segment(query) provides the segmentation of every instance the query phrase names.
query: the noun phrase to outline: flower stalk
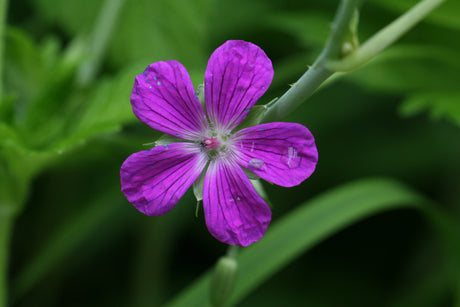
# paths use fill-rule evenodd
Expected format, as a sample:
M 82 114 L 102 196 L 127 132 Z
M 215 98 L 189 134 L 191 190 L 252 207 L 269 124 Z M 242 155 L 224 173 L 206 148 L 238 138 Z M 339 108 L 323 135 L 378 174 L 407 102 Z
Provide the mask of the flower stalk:
M 328 68 L 333 71 L 352 71 L 367 63 L 396 41 L 425 17 L 432 11 L 444 2 L 446 0 L 423 0 L 416 5 L 370 38 L 355 51 L 348 56 L 341 60 L 327 63 Z
M 347 31 L 353 19 L 359 0 L 342 0 L 337 11 L 332 27 L 331 32 L 325 47 L 315 62 L 290 89 L 275 102 L 267 111 L 263 121 L 268 122 L 275 121 L 285 117 L 304 102 L 323 82 L 331 76 L 334 72 L 327 67 L 326 63 L 331 60 L 339 58 Z
M 239 246 L 229 246 L 226 255 L 222 256 L 217 262 L 215 266 L 214 271 L 213 277 L 211 281 L 210 297 L 211 305 L 214 307 L 219 307 L 226 306 L 229 301 L 235 285 L 236 276 L 238 268 L 238 264 L 236 258 L 238 252 Z
M 371 60 L 396 41 L 425 17 L 446 0 L 423 0 L 390 24 L 378 32 L 359 47 L 353 46 L 353 41 L 347 41 L 347 37 L 351 33 L 346 31 L 355 28 L 356 16 L 356 11 L 360 2 L 359 0 L 342 0 L 339 6 L 327 44 L 315 62 L 304 74 L 273 106 L 269 108 L 263 122 L 269 122 L 278 120 L 286 116 L 299 106 L 326 80 L 336 72 L 348 72 L 357 69 Z M 344 54 L 344 47 L 350 46 L 355 47 Z

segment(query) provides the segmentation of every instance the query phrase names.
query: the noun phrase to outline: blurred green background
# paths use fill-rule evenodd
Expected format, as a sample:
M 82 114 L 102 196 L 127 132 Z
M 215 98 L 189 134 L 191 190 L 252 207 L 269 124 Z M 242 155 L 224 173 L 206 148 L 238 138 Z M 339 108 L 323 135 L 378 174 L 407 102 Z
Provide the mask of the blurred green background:
M 162 306 L 214 264 L 227 248 L 207 232 L 202 213 L 195 219 L 195 201 L 190 190 L 171 213 L 161 217 L 147 217 L 138 212 L 120 193 L 119 168 L 127 155 L 147 148 L 143 144 L 152 142 L 160 135 L 133 117 L 129 100 L 135 75 L 154 61 L 176 59 L 190 72 L 195 86 L 202 82 L 207 60 L 214 49 L 229 39 L 242 39 L 259 45 L 273 61 L 275 75 L 272 86 L 259 103 L 265 103 L 285 92 L 317 57 L 325 43 L 339 1 L 328 0 L 293 1 L 149 0 L 15 0 L 8 3 L 2 101 L 0 112 L 0 144 L 3 172 L 0 177 L 2 194 L 19 208 L 12 235 L 8 276 L 10 306 Z M 333 78 L 285 121 L 299 122 L 307 126 L 315 136 L 319 153 L 319 162 L 315 173 L 300 186 L 288 189 L 265 184 L 273 206 L 273 223 L 309 199 L 356 179 L 384 177 L 403 182 L 434 203 L 457 223 L 460 216 L 460 18 L 460 1 L 450 0 L 379 57 L 358 71 Z M 334 234 L 298 257 L 239 302 L 241 306 L 455 306 L 458 289 L 453 288 L 440 243 L 429 226 L 414 209 L 399 209 L 365 218 Z M 413 0 L 372 0 L 364 3 L 360 13 L 359 35 L 362 42 L 417 2 Z M 310 232 L 309 224 L 301 231 Z

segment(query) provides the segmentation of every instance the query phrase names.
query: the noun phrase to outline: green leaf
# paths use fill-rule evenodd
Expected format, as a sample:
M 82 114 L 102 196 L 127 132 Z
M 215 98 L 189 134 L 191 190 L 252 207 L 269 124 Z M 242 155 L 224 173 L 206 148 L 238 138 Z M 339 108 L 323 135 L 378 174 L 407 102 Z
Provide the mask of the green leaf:
M 113 77 L 100 79 L 90 90 L 88 93 L 80 92 L 79 95 L 73 97 L 76 101 L 69 101 L 68 104 L 80 104 L 80 108 L 67 116 L 68 126 L 66 133 L 62 135 L 60 140 L 50 149 L 54 151 L 62 151 L 84 142 L 91 137 L 99 134 L 117 131 L 122 125 L 132 121 L 137 121 L 133 113 L 130 98 L 135 75 L 139 71 L 137 66 L 133 66 L 123 71 Z
M 7 40 L 5 73 L 6 77 L 5 89 L 14 100 L 10 105 L 10 110 L 2 111 L 6 114 L 10 113 L 7 119 L 16 129 L 21 136 L 25 146 L 30 149 L 46 151 L 48 146 L 61 137 L 69 121 L 69 117 L 74 117 L 74 106 L 68 103 L 69 99 L 74 99 L 73 82 L 74 73 L 82 58 L 82 48 L 78 41 L 71 42 L 65 52 L 61 52 L 56 39 L 49 38 L 40 44 L 36 44 L 27 34 L 11 27 L 7 33 Z
M 264 238 L 241 252 L 237 257 L 239 270 L 234 293 L 231 299 L 231 306 L 236 304 L 265 281 L 292 261 L 297 257 L 328 237 L 348 226 L 362 219 L 381 212 L 393 209 L 411 207 L 419 209 L 428 216 L 432 216 L 432 224 L 440 230 L 445 224 L 449 231 L 439 230 L 447 237 L 450 230 L 452 234 L 448 241 L 455 247 L 458 256 L 458 243 L 455 237 L 458 233 L 457 227 L 454 232 L 449 226 L 451 221 L 444 216 L 425 210 L 426 200 L 406 187 L 396 182 L 382 179 L 369 179 L 352 183 L 335 189 L 305 203 L 295 210 L 272 225 L 268 230 Z M 167 306 L 172 307 L 178 307 L 209 306 L 209 302 L 204 298 L 209 297 L 209 290 L 211 273 L 209 271 L 186 289 L 174 300 Z
M 15 130 L 7 124 L 0 122 L 0 212 L 8 212 L 8 215 L 14 215 L 19 213 L 27 197 L 30 181 L 33 176 L 50 161 L 50 154 L 41 152 L 32 151 L 24 147 L 19 136 Z
M 107 56 L 115 65 L 120 66 L 137 61 L 142 61 L 148 64 L 156 61 L 176 59 L 185 64 L 193 64 L 204 65 L 208 56 L 206 46 L 208 21 L 212 6 L 210 0 L 189 1 L 185 0 L 155 1 L 147 0 L 138 0 L 134 2 L 125 1 L 122 11 L 113 32 L 115 34 L 108 49 Z M 70 35 L 88 35 L 94 26 L 103 1 L 83 0 L 56 1 L 52 0 L 34 0 L 38 10 L 46 17 L 46 21 L 51 21 L 63 26 Z
M 424 91 L 409 96 L 402 104 L 400 108 L 401 115 L 412 116 L 425 111 L 429 113 L 430 117 L 434 120 L 444 119 L 452 122 L 455 124 L 460 126 L 460 91 L 431 91 L 433 92 Z
M 11 124 L 13 118 L 14 110 L 13 112 L 14 102 L 17 98 L 13 95 L 2 95 L 4 96 L 0 96 L 0 121 L 6 123 Z
M 40 43 L 35 43 L 28 34 L 16 28 L 10 27 L 6 33 L 5 64 L 5 81 L 8 92 L 18 95 L 18 99 L 22 109 L 30 106 L 26 104 L 36 100 L 38 96 L 50 91 L 48 87 L 61 85 L 72 76 L 83 57 L 83 48 L 81 40 L 73 40 L 63 52 L 58 41 L 53 37 L 47 37 Z M 18 120 L 22 120 L 23 115 Z
M 84 52 L 83 41 L 77 39 L 70 43 L 67 49 L 61 52 L 55 40 L 51 39 L 40 45 L 36 44 L 24 33 L 15 29 L 10 29 L 8 37 L 6 76 L 6 89 L 12 93 L 9 100 L 14 100 L 4 105 L 2 112 L 6 119 L 10 118 L 21 137 L 26 148 L 36 151 L 59 153 L 82 143 L 89 138 L 99 134 L 116 131 L 124 124 L 136 120 L 131 110 L 130 97 L 135 75 L 139 73 L 144 67 L 132 64 L 114 76 L 101 78 L 86 88 L 80 88 L 75 85 L 74 78 L 77 67 L 81 63 Z
M 49 76 L 50 70 L 50 61 L 45 61 L 41 51 L 26 33 L 14 28 L 8 28 L 5 37 L 5 92 L 12 93 L 18 96 L 18 100 L 21 104 L 25 101 L 29 101 L 34 98 L 43 87 L 45 82 Z M 50 55 L 50 48 L 45 46 L 46 52 L 43 52 L 49 60 Z

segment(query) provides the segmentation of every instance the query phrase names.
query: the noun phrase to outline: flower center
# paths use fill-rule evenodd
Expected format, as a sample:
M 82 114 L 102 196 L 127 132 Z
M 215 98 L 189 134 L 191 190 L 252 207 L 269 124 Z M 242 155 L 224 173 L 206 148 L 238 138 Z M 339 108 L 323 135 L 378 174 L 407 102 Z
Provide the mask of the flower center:
M 205 137 L 202 143 L 204 147 L 204 148 L 208 148 L 212 150 L 216 150 L 220 147 L 220 143 L 217 137 L 213 137 L 209 138 Z
M 223 158 L 228 156 L 232 154 L 232 145 L 233 143 L 231 137 L 228 135 L 215 134 L 210 137 L 203 137 L 200 143 L 202 149 L 207 153 L 209 158 L 212 159 L 219 158 Z

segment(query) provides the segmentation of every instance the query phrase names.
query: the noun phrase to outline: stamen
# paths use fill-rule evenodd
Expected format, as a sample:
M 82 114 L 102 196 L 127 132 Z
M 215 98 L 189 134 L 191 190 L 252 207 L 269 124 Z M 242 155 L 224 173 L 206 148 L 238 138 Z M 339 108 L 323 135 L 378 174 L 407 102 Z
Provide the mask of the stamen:
M 207 138 L 205 137 L 203 142 L 202 143 L 205 148 L 214 149 L 218 149 L 219 145 L 220 147 L 220 143 L 217 138 L 218 137 Z

